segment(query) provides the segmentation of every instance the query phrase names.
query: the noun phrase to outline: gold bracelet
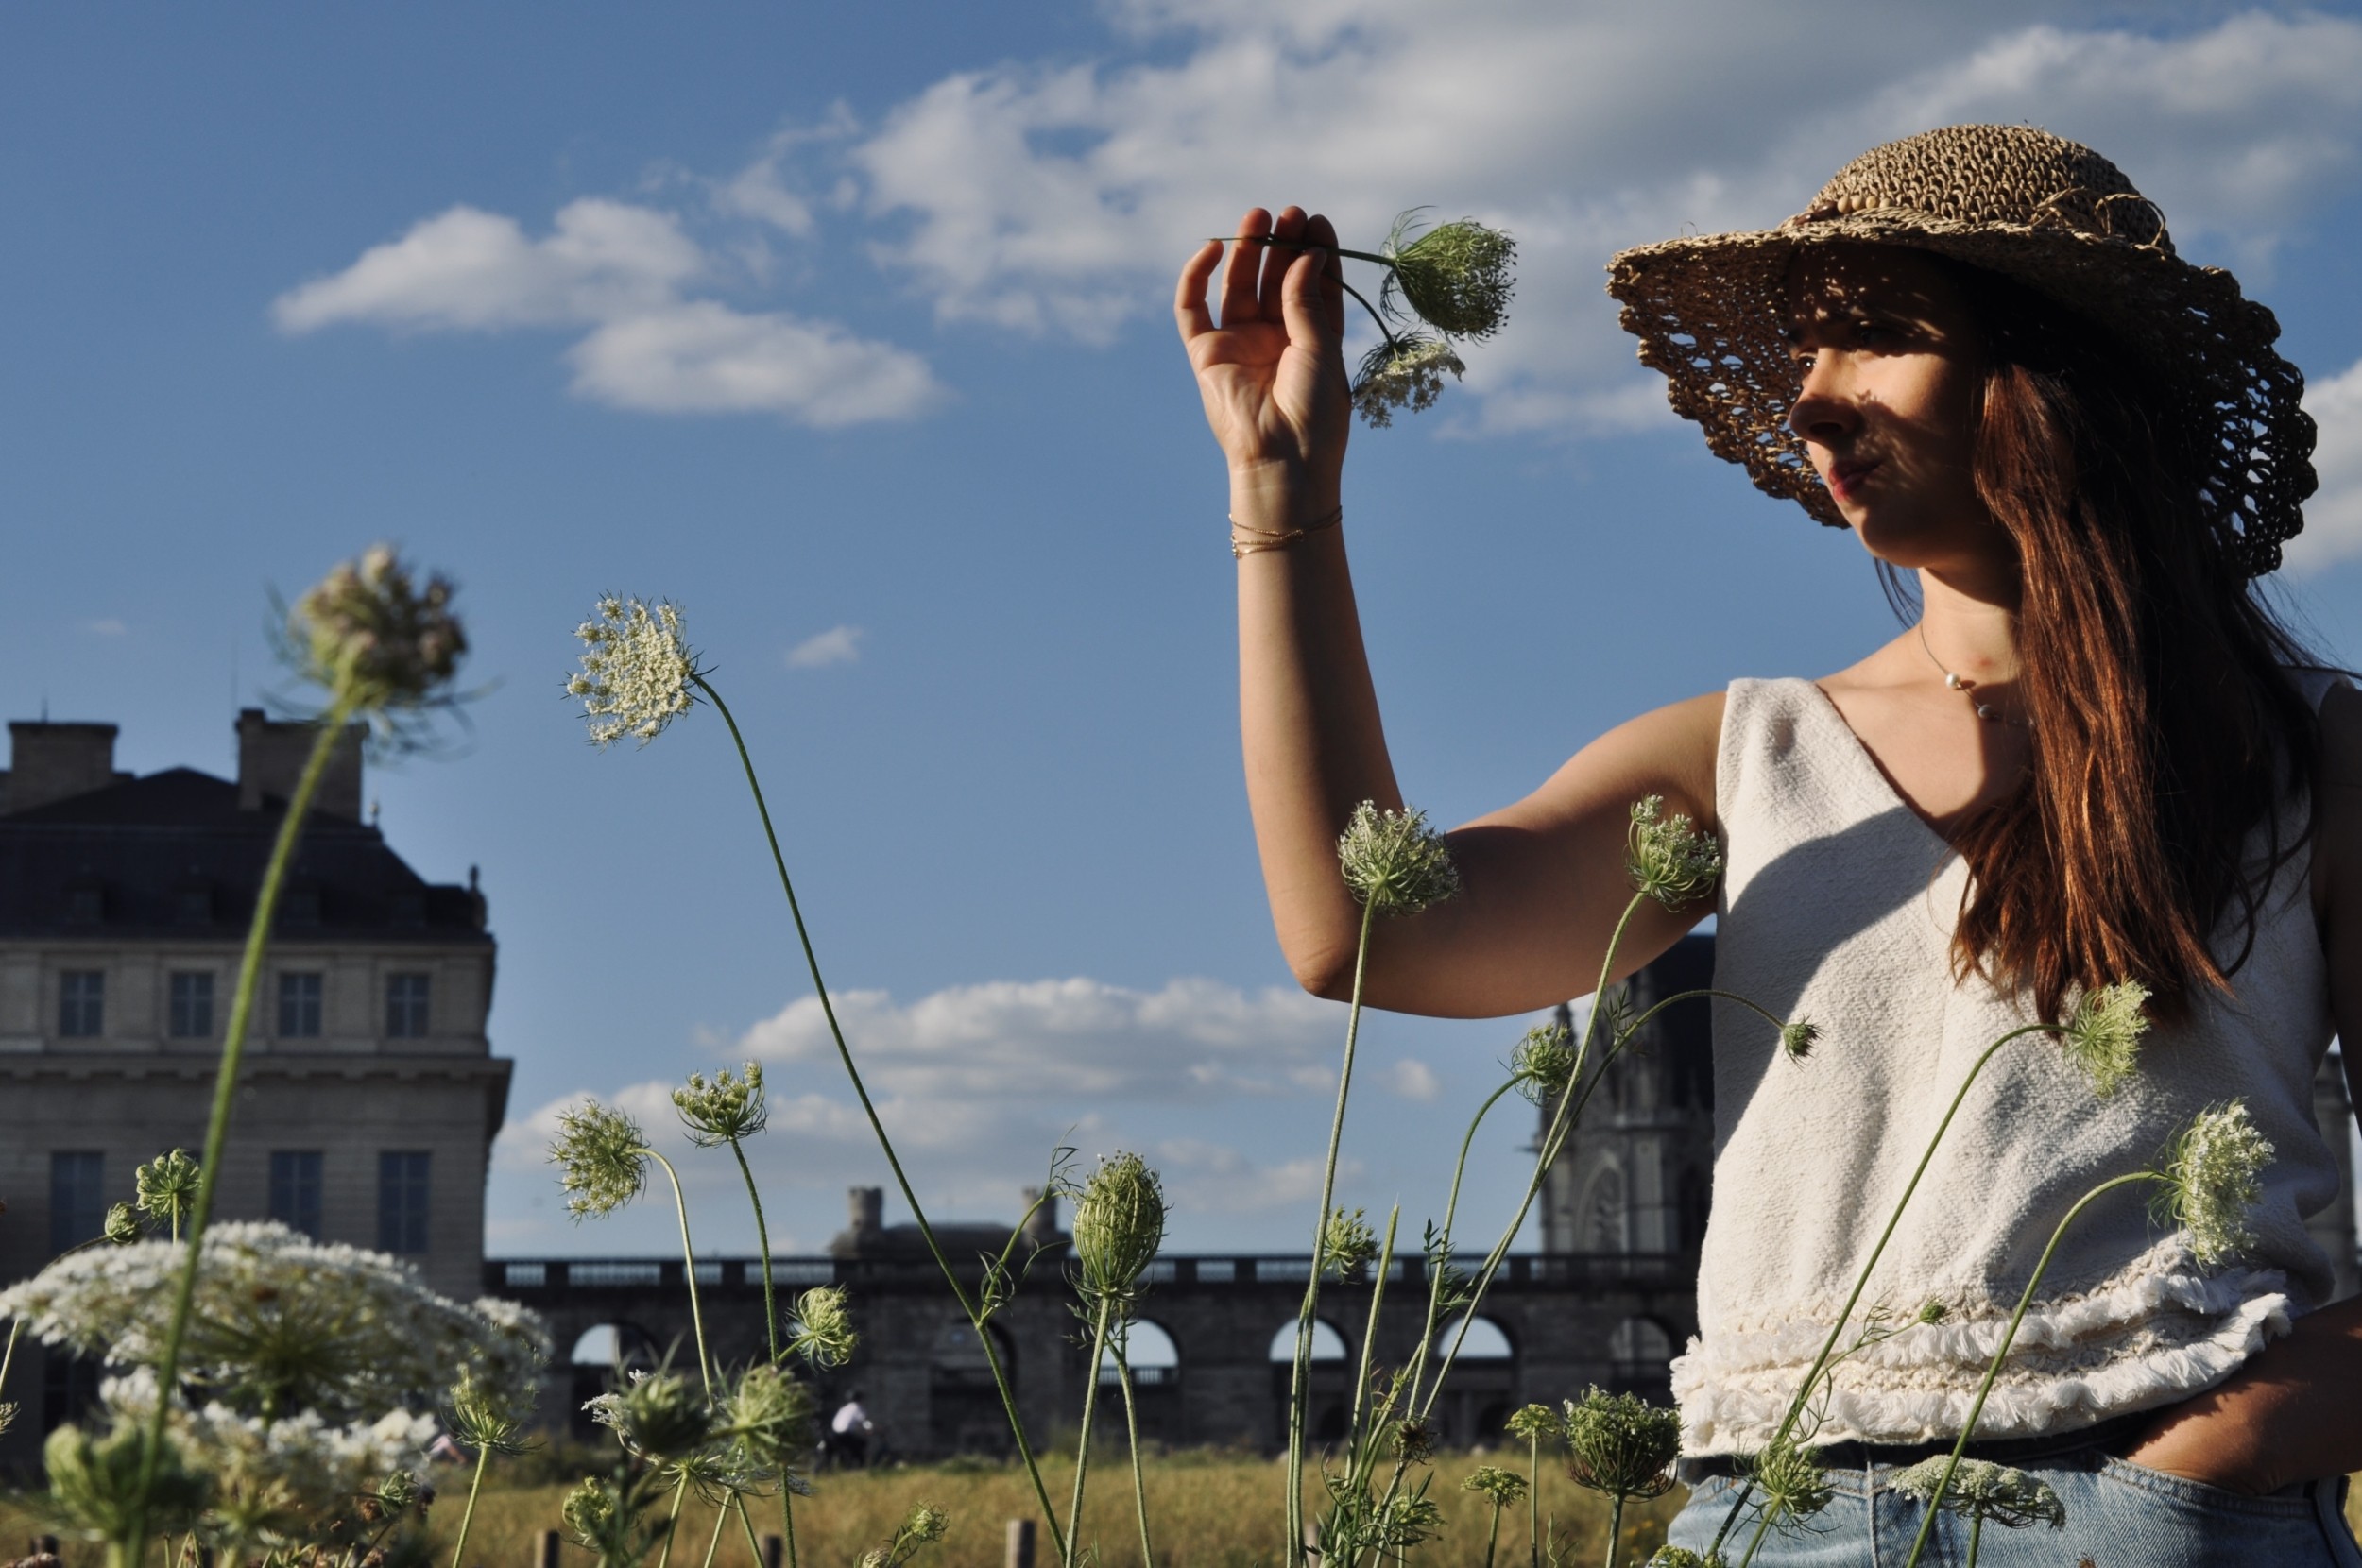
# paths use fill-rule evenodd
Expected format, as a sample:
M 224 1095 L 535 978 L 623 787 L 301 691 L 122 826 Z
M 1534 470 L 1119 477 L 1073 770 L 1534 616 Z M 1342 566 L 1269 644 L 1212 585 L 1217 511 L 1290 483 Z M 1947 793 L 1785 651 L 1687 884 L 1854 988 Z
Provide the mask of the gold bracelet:
M 1262 552 L 1287 549 L 1314 534 L 1335 526 L 1342 520 L 1341 504 L 1316 521 L 1297 528 L 1277 532 L 1258 529 L 1231 519 L 1233 533 L 1231 544 L 1234 559 L 1241 559 L 1250 554 Z M 1243 540 L 1238 536 L 1242 532 L 1251 537 Z

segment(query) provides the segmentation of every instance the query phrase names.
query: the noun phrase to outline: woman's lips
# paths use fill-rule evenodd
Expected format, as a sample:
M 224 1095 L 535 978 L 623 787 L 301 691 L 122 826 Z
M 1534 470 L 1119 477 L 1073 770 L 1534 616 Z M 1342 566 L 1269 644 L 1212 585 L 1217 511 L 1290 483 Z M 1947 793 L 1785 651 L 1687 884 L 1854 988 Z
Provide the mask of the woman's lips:
M 1834 465 L 1827 475 L 1826 484 L 1833 495 L 1841 502 L 1849 499 L 1863 479 L 1881 466 L 1881 459 L 1850 459 Z

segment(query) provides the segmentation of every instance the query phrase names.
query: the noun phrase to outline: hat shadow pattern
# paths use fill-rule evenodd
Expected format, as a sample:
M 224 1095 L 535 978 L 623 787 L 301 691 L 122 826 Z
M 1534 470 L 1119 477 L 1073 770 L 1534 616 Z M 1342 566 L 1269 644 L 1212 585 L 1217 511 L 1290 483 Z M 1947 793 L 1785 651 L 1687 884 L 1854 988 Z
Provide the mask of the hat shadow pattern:
M 1744 466 L 1759 489 L 1796 502 L 1824 525 L 1846 526 L 1787 419 L 1801 384 L 1784 335 L 1789 264 L 1803 247 L 1834 244 L 1894 245 L 1922 249 L 2009 276 L 2092 322 L 2149 371 L 2180 446 L 2198 455 L 2199 503 L 2228 564 L 2251 577 L 2278 568 L 2284 543 L 2302 528 L 2302 503 L 2315 489 L 2313 419 L 2302 410 L 2302 374 L 2273 349 L 2280 328 L 2269 309 L 2245 298 L 2228 270 L 2185 263 L 2176 253 L 2163 214 L 2114 164 L 2090 148 L 2029 127 L 1971 125 L 1936 129 L 1874 148 L 1840 169 L 1806 210 L 1772 230 L 1681 238 L 1622 251 L 1611 260 L 1609 284 L 1644 363 L 1665 373 L 1673 411 L 1698 423 L 1716 455 Z

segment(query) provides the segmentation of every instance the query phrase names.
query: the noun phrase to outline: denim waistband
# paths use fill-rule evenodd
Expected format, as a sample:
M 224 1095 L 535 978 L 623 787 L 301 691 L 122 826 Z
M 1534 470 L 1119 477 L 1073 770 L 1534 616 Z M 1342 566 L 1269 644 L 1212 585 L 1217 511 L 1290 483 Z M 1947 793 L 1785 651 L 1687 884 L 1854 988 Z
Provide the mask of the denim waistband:
M 2154 1412 L 2141 1412 L 2115 1418 L 2067 1432 L 2016 1439 L 1972 1441 L 1964 1450 L 1964 1457 L 2015 1467 L 2117 1446 L 2155 1418 Z M 1951 1453 L 1954 1440 L 1938 1440 L 1917 1444 L 1892 1445 L 1843 1441 L 1810 1450 L 1824 1471 L 1857 1472 L 1881 1468 L 1902 1468 Z M 1714 1455 L 1681 1459 L 1676 1475 L 1686 1486 L 1712 1476 L 1738 1478 L 1744 1473 L 1742 1456 Z

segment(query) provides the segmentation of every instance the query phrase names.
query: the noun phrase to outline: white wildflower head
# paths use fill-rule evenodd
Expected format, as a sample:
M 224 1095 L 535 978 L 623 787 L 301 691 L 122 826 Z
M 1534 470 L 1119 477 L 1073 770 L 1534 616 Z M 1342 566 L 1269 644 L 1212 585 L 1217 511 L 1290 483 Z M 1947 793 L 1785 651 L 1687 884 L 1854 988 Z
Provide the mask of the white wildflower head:
M 592 1100 L 560 1113 L 558 1135 L 551 1146 L 550 1160 L 561 1167 L 560 1180 L 570 1217 L 576 1220 L 606 1215 L 637 1198 L 645 1186 L 649 1153 L 645 1134 L 630 1116 Z
M 1520 1095 L 1538 1106 L 1565 1090 L 1571 1079 L 1578 1060 L 1572 1031 L 1566 1025 L 1554 1023 L 1528 1030 L 1513 1052 L 1509 1065 Z
M 1824 1471 L 1814 1456 L 1789 1438 L 1783 1437 L 1745 1461 L 1746 1474 L 1773 1526 L 1784 1529 L 1814 1517 L 1828 1507 L 1835 1496 Z
M 194 1303 L 180 1364 L 184 1393 L 243 1415 L 278 1418 L 309 1409 L 331 1423 L 373 1419 L 441 1389 L 465 1366 L 505 1387 L 528 1383 L 538 1371 L 530 1342 L 427 1288 L 409 1266 L 385 1255 L 310 1239 L 273 1222 L 218 1222 L 205 1233 Z M 122 1368 L 151 1368 L 160 1357 L 176 1294 L 184 1249 L 161 1238 L 70 1254 L 0 1295 L 0 1314 L 22 1317 L 30 1335 Z
M 669 603 L 608 596 L 603 597 L 574 635 L 584 643 L 580 670 L 567 680 L 567 693 L 583 701 L 590 741 L 603 748 L 628 734 L 645 744 L 695 704 L 692 685 L 705 674 L 685 641 L 680 611 Z
M 679 1463 L 693 1455 L 715 1430 L 714 1413 L 703 1393 L 686 1377 L 664 1367 L 652 1373 L 635 1372 L 625 1389 L 595 1397 L 583 1406 L 596 1423 L 612 1429 L 627 1452 L 661 1463 Z
M 2192 1254 L 2200 1264 L 2213 1265 L 2251 1246 L 2255 1239 L 2250 1215 L 2261 1197 L 2260 1175 L 2275 1155 L 2274 1147 L 2254 1125 L 2244 1101 L 2234 1100 L 2199 1113 L 2169 1144 L 2162 1168 L 2167 1182 L 2158 1200 L 2165 1218 L 2184 1229 Z
M 1381 810 L 1366 799 L 1355 808 L 1337 845 L 1343 878 L 1357 900 L 1381 914 L 1412 914 L 1455 895 L 1462 885 L 1444 836 L 1427 826 L 1426 812 L 1417 810 Z
M 1534 1442 L 1564 1433 L 1561 1417 L 1546 1406 L 1531 1402 L 1511 1414 L 1505 1424 L 1506 1431 Z
M 1710 891 L 1722 873 L 1722 855 L 1715 839 L 1700 831 L 1686 814 L 1666 815 L 1661 797 L 1652 795 L 1638 800 L 1632 806 L 1626 867 L 1635 888 L 1669 911 L 1677 912 Z
M 1446 374 L 1456 380 L 1464 375 L 1464 364 L 1447 342 L 1421 333 L 1405 332 L 1384 339 L 1363 357 L 1350 392 L 1355 408 L 1367 424 L 1378 429 L 1391 426 L 1395 409 L 1422 412 L 1434 405 L 1444 388 Z
M 1572 1457 L 1568 1474 L 1578 1485 L 1621 1498 L 1653 1498 L 1664 1494 L 1674 1483 L 1673 1466 L 1680 1455 L 1680 1419 L 1677 1411 L 1652 1406 L 1634 1393 L 1611 1394 L 1592 1386 L 1581 1401 L 1565 1401 L 1565 1433 Z
M 1983 1460 L 1961 1457 L 1939 1503 L 1943 1510 L 2015 1528 L 2045 1524 L 2057 1529 L 2066 1523 L 2063 1504 L 2050 1486 L 2022 1471 Z M 1950 1461 L 1949 1455 L 1927 1459 L 1897 1473 L 1889 1483 L 1892 1490 L 1926 1503 L 1934 1499 Z
M 788 1348 L 814 1366 L 825 1369 L 841 1366 L 850 1359 L 858 1344 L 847 1296 L 843 1287 L 830 1286 L 809 1288 L 800 1294 L 794 1310 L 795 1329 Z
M 1481 340 L 1490 336 L 1503 324 L 1514 285 L 1512 272 L 1516 247 L 1511 235 L 1468 219 L 1447 222 L 1409 237 L 1417 224 L 1417 210 L 1399 214 L 1381 250 L 1393 263 L 1381 292 L 1382 307 L 1397 295 L 1425 322 L 1449 336 Z
M 1526 1479 L 1515 1472 L 1494 1466 L 1481 1466 L 1463 1479 L 1461 1490 L 1478 1492 L 1486 1497 L 1496 1510 L 1515 1505 L 1524 1497 L 1527 1488 Z
M 713 1148 L 735 1142 L 762 1132 L 768 1121 L 761 1064 L 745 1063 L 742 1077 L 734 1077 L 727 1068 L 717 1071 L 710 1082 L 701 1073 L 691 1073 L 684 1087 L 674 1089 L 671 1098 L 693 1145 L 702 1148 Z
M 430 707 L 441 700 L 468 646 L 464 631 L 450 608 L 454 584 L 438 572 L 419 581 L 389 546 L 380 545 L 337 567 L 299 599 L 289 615 L 284 648 L 300 674 L 325 688 L 350 711 L 370 715 Z
M 1378 1238 L 1365 1218 L 1365 1211 L 1358 1208 L 1349 1212 L 1340 1207 L 1329 1215 L 1323 1228 L 1317 1268 L 1323 1278 L 1342 1278 L 1360 1273 L 1377 1257 Z
M 2084 993 L 2060 1038 L 2071 1062 L 2084 1074 L 2096 1094 L 2105 1099 L 2135 1069 L 2140 1041 L 2149 1026 L 2144 1010 L 2151 993 L 2137 980 L 2129 980 Z
M 1127 1304 L 1136 1296 L 1140 1277 L 1164 1242 L 1167 1208 L 1159 1176 L 1137 1153 L 1120 1152 L 1104 1159 L 1083 1185 L 1075 1203 L 1071 1236 L 1084 1293 L 1088 1300 Z
M 177 1231 L 194 1205 L 201 1175 L 197 1162 L 183 1150 L 176 1149 L 134 1169 L 135 1205 L 156 1221 Z

